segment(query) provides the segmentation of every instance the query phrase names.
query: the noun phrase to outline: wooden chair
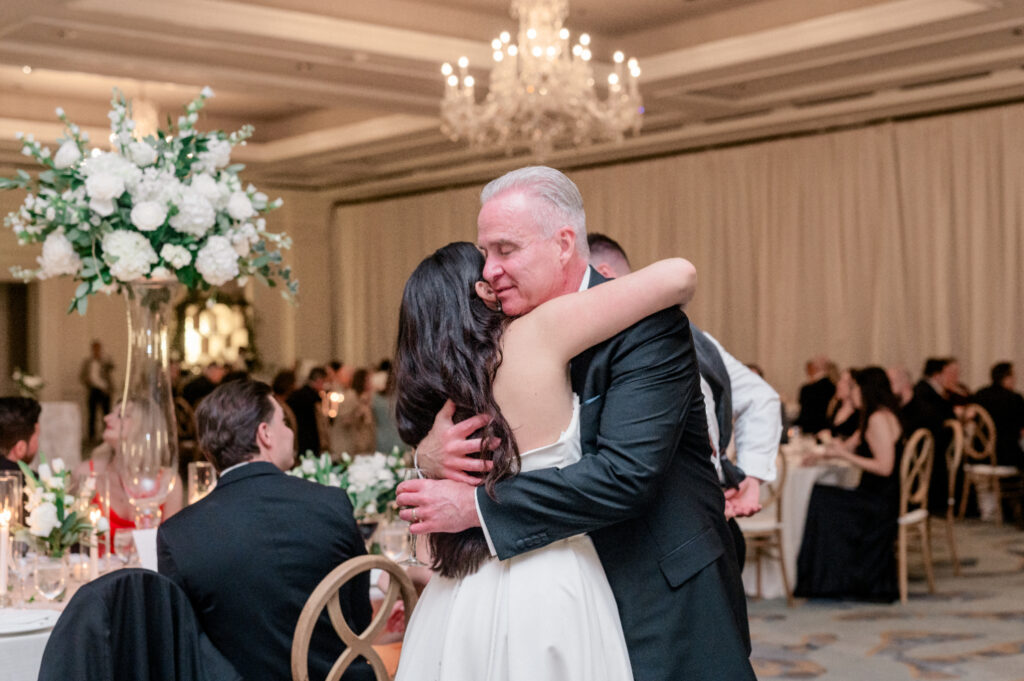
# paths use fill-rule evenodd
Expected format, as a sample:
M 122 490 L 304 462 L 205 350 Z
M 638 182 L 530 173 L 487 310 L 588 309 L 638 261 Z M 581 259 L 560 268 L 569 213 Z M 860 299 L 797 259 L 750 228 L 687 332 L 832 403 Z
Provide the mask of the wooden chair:
M 1020 499 L 1021 494 L 1020 471 L 1014 466 L 1006 466 L 998 465 L 996 455 L 996 432 L 994 423 L 989 413 L 981 405 L 971 404 L 966 406 L 962 419 L 964 435 L 964 476 L 959 516 L 962 520 L 965 515 L 969 494 L 972 488 L 977 492 L 991 489 L 995 498 L 996 522 L 1000 527 L 1003 523 L 1003 511 L 1002 506 L 1004 498 L 1016 498 L 1018 503 L 1018 516 L 1021 516 Z
M 370 664 L 378 681 L 388 681 L 389 675 L 382 658 L 371 645 L 384 628 L 395 604 L 400 597 L 404 603 L 406 626 L 417 600 L 417 594 L 412 581 L 401 567 L 384 556 L 366 555 L 348 560 L 336 568 L 323 579 L 306 602 L 298 620 L 292 646 L 291 665 L 293 681 L 309 681 L 308 664 L 309 645 L 318 619 L 325 606 L 335 631 L 347 646 L 328 674 L 326 681 L 338 681 L 351 664 L 360 656 L 365 657 Z M 358 635 L 349 627 L 341 611 L 338 589 L 357 575 L 373 569 L 380 569 L 388 573 L 390 578 L 385 597 L 367 628 Z
M 958 558 L 954 534 L 955 496 L 957 476 L 962 460 L 964 445 L 964 437 L 963 428 L 959 421 L 954 419 L 945 420 L 945 427 L 951 430 L 951 439 L 945 453 L 946 468 L 948 473 L 948 493 L 946 513 L 944 518 L 948 546 L 955 577 L 961 575 L 961 565 Z
M 741 529 L 746 542 L 748 559 L 755 562 L 756 570 L 756 598 L 762 598 L 762 560 L 778 560 L 780 567 L 788 607 L 793 607 L 794 602 L 785 564 L 782 533 L 782 496 L 786 475 L 786 457 L 780 454 L 777 457 L 777 478 L 773 483 L 762 483 L 762 510 L 755 516 L 738 520 Z
M 935 589 L 930 542 L 929 514 L 927 507 L 929 486 L 933 461 L 934 439 L 929 430 L 921 428 L 914 432 L 906 444 L 900 464 L 900 495 L 898 525 L 898 576 L 900 600 L 904 605 L 907 601 L 908 577 L 907 554 L 910 528 L 915 527 L 919 530 L 924 564 L 929 592 L 934 593 Z

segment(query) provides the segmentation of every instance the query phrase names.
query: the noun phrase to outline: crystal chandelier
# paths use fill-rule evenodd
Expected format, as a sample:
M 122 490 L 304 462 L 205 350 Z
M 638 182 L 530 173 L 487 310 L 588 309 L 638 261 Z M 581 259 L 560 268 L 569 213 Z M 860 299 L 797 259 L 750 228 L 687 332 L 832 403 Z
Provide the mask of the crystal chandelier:
M 504 148 L 510 155 L 516 148 L 528 147 L 536 157 L 542 158 L 559 145 L 583 146 L 598 141 L 621 140 L 627 131 L 638 134 L 643 108 L 637 85 L 640 71 L 636 58 L 626 62 L 622 51 L 614 54 L 614 66 L 607 78 L 607 98 L 599 99 L 591 65 L 590 36 L 584 33 L 570 49 L 569 30 L 562 25 L 568 13 L 568 0 L 511 0 L 510 15 L 520 21 L 517 42 L 513 43 L 507 31 L 492 41 L 493 59 L 488 93 L 482 103 L 475 100 L 473 77 L 468 74 L 469 59 L 462 57 L 457 62 L 458 74 L 448 62 L 441 67 L 447 83 L 441 106 L 442 131 L 454 141 L 467 140 L 475 148 Z

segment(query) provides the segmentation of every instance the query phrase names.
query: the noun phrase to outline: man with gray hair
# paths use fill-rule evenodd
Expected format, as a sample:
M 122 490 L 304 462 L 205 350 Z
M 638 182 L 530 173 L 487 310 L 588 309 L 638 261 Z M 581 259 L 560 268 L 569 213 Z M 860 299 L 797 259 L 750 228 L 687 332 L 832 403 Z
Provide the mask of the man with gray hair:
M 570 364 L 572 386 L 580 401 L 581 460 L 569 466 L 529 471 L 498 483 L 492 499 L 469 473 L 482 471 L 488 463 L 466 456 L 481 449 L 481 439 L 471 437 L 487 420 L 479 415 L 454 424 L 451 402 L 439 413 L 432 430 L 417 449 L 417 464 L 434 479 L 402 482 L 397 500 L 414 533 L 455 532 L 480 525 L 495 556 L 506 559 L 584 532 L 591 535 L 616 600 L 636 681 L 683 679 L 690 681 L 753 681 L 745 600 L 730 533 L 724 519 L 724 500 L 712 462 L 693 342 L 685 315 L 676 307 L 652 315 L 614 337 L 579 354 Z M 547 300 L 606 281 L 588 265 L 583 201 L 576 187 L 565 175 L 551 168 L 536 166 L 513 171 L 489 184 L 482 192 L 477 244 L 486 258 L 483 273 L 507 315 L 520 317 Z

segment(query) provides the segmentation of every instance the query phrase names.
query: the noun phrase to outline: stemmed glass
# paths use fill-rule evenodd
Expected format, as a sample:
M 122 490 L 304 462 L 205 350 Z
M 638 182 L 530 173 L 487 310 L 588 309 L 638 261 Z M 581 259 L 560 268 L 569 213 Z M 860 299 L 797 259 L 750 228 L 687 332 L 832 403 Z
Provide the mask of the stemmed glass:
M 408 567 L 411 566 L 421 566 L 426 567 L 426 564 L 418 560 L 416 547 L 417 545 L 417 535 L 413 533 L 411 529 L 412 525 L 410 522 L 409 529 L 409 556 L 397 564 Z M 403 480 L 414 480 L 419 478 L 419 471 L 415 468 L 405 468 L 403 474 Z

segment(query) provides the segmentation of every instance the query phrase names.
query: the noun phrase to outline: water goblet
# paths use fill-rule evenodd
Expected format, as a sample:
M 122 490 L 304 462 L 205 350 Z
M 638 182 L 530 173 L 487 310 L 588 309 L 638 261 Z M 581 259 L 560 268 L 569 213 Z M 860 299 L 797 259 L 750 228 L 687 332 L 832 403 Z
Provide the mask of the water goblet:
M 200 500 L 210 493 L 216 487 L 217 481 L 217 477 L 213 466 L 210 462 L 204 461 L 188 462 L 188 494 L 187 498 L 190 505 Z
M 417 535 L 411 532 L 411 523 L 408 530 L 409 549 L 409 554 L 407 558 L 399 562 L 398 564 L 406 567 L 413 566 L 426 566 L 426 564 L 418 560 L 416 548 L 417 540 Z M 417 479 L 420 477 L 418 468 L 407 468 L 403 470 L 402 480 L 412 480 Z
M 408 531 L 405 523 L 397 520 L 382 527 L 378 532 L 378 539 L 381 550 L 384 555 L 393 561 L 398 562 L 400 558 L 406 555 Z
M 136 551 L 133 537 L 130 530 L 123 530 L 116 533 L 114 537 L 114 552 L 116 557 L 121 561 L 122 565 L 128 565 L 136 559 Z

